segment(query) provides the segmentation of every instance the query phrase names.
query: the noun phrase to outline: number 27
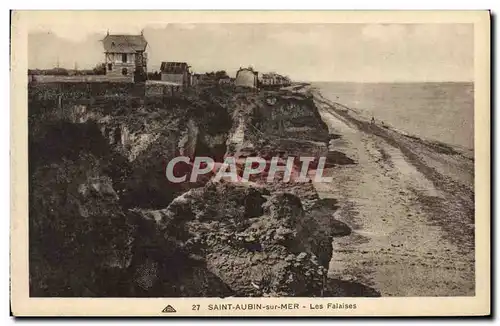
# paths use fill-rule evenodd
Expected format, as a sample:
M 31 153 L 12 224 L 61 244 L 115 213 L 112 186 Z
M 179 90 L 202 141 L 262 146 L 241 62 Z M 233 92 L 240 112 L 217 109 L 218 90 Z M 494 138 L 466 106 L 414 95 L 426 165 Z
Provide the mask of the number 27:
M 197 311 L 200 309 L 200 305 L 192 305 L 192 310 Z

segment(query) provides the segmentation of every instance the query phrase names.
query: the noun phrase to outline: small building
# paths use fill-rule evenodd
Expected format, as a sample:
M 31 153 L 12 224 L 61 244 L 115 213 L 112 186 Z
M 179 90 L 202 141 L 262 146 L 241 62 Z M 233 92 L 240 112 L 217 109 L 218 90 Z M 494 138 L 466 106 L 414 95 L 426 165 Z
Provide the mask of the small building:
M 201 75 L 198 73 L 196 73 L 191 75 L 191 85 L 194 86 L 198 85 L 200 83 L 201 77 L 200 79 Z
M 228 76 L 225 77 L 221 78 L 218 81 L 218 83 L 221 85 L 230 85 L 231 83 L 231 78 Z
M 147 68 L 147 53 L 145 52 L 148 44 L 142 33 L 139 35 L 125 35 L 121 34 L 117 35 L 111 35 L 108 33 L 102 41 L 105 52 L 105 56 L 106 76 L 121 77 L 125 76 L 129 77 L 133 80 L 142 79 L 146 80 Z
M 275 79 L 274 79 L 272 74 L 268 73 L 263 73 L 265 74 L 262 74 L 260 79 L 259 80 L 262 86 L 270 86 L 275 84 Z
M 198 75 L 197 84 L 201 86 L 213 86 L 218 84 L 218 80 L 216 79 L 215 75 L 204 73 L 205 74 L 200 74 Z
M 187 87 L 191 85 L 191 73 L 189 69 L 191 67 L 185 62 L 162 62 L 160 68 L 161 76 L 161 80 L 176 83 L 182 85 L 183 87 Z
M 269 73 L 262 74 L 259 80 L 261 86 L 274 86 L 278 87 L 287 86 L 291 85 L 291 81 L 290 78 L 283 76 L 273 72 Z
M 236 75 L 235 84 L 237 86 L 255 88 L 257 88 L 258 84 L 258 72 L 253 70 L 254 69 L 250 67 L 248 68 L 241 68 L 237 71 Z

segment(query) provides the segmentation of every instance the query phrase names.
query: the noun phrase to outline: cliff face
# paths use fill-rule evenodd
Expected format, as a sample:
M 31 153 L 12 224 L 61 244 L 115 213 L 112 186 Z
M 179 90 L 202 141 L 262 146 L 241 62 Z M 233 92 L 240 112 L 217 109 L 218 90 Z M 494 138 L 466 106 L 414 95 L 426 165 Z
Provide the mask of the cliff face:
M 120 162 L 126 164 L 118 155 L 114 155 L 95 124 L 75 124 L 59 121 L 46 126 L 34 137 L 30 137 L 29 153 L 30 157 L 30 253 L 30 282 L 32 295 L 67 296 L 92 295 L 106 290 L 100 283 L 104 274 L 111 270 L 123 270 L 129 267 L 132 256 L 132 245 L 135 226 L 126 211 L 122 209 L 110 175 L 119 178 L 120 172 L 112 165 Z
M 169 237 L 173 237 L 193 259 L 201 261 L 239 296 L 284 295 L 321 295 L 330 256 L 323 267 L 315 254 L 313 240 L 303 227 L 314 222 L 304 211 L 300 201 L 297 197 L 287 193 L 276 193 L 269 197 L 267 190 L 238 185 L 221 183 L 208 183 L 205 187 L 193 189 L 174 200 L 165 211 L 160 213 L 159 225 Z M 325 244 L 327 247 L 330 239 L 325 238 Z
M 285 92 L 284 93 L 267 91 L 269 92 L 257 92 L 235 93 L 224 105 L 231 114 L 234 122 L 231 131 L 231 135 L 228 142 L 228 152 L 237 155 L 243 150 L 254 149 L 259 152 L 271 154 L 286 153 L 291 156 L 295 155 L 317 155 L 325 152 L 329 137 L 327 126 L 323 123 L 311 97 L 301 94 Z
M 52 114 L 50 109 L 30 108 L 30 281 L 32 296 L 196 296 L 325 295 L 328 291 L 326 272 L 332 254 L 331 237 L 347 234 L 346 226 L 332 222 L 331 211 L 325 210 L 311 184 L 266 183 L 261 179 L 245 185 L 209 181 L 210 174 L 195 183 L 169 183 L 165 176 L 166 163 L 175 156 L 209 156 L 220 162 L 226 155 L 247 156 L 316 156 L 327 152 L 328 131 L 310 98 L 299 94 L 268 92 L 263 93 L 223 91 L 217 89 L 163 102 L 138 103 L 129 106 L 117 105 L 112 111 L 109 103 L 89 105 L 70 105 L 64 114 Z

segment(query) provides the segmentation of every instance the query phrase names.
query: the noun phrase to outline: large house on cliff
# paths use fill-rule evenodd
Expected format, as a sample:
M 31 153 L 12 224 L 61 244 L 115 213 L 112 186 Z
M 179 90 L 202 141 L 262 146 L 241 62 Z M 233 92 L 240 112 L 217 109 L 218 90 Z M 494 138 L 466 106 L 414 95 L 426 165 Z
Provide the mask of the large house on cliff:
M 114 77 L 130 77 L 132 81 L 146 80 L 147 68 L 147 53 L 145 52 L 148 44 L 142 33 L 139 35 L 110 35 L 109 32 L 102 41 L 104 49 L 105 55 L 106 75 Z

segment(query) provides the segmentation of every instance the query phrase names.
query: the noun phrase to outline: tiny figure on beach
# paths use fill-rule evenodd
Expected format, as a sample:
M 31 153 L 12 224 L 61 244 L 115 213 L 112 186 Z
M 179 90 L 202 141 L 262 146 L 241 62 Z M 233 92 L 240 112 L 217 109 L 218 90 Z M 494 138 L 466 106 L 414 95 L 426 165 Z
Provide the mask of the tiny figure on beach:
M 372 116 L 371 120 L 371 124 L 375 124 L 375 120 L 373 116 Z

